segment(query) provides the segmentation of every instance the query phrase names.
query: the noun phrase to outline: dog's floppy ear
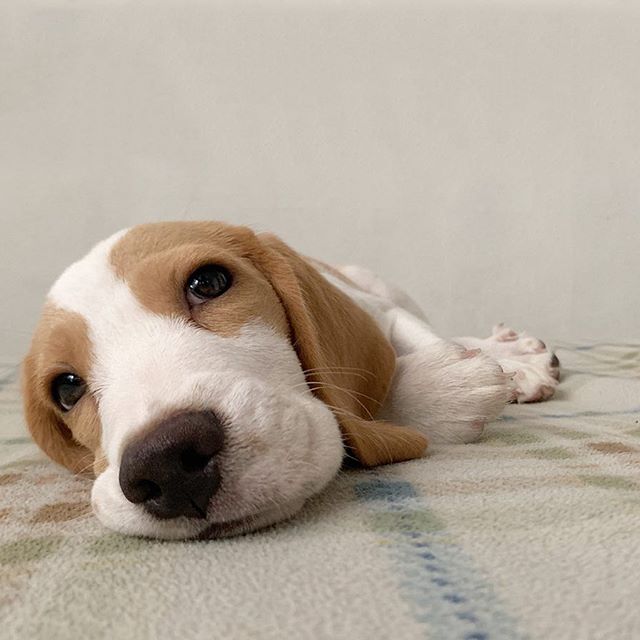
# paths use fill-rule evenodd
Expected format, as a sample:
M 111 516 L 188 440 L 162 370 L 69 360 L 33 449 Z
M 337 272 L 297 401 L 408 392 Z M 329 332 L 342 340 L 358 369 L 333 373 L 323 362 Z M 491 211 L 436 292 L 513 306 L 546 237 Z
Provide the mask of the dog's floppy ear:
M 366 467 L 421 457 L 428 443 L 424 436 L 413 429 L 375 420 L 375 416 L 386 397 L 395 368 L 395 353 L 372 318 L 343 293 L 331 284 L 308 262 L 274 235 L 260 234 L 252 252 L 252 260 L 269 280 L 284 307 L 291 330 L 291 338 L 311 390 L 332 409 L 340 425 L 347 449 Z
M 41 396 L 41 385 L 37 373 L 36 360 L 34 354 L 29 354 L 24 360 L 22 368 L 22 394 L 25 418 L 27 426 L 34 440 L 45 453 L 53 460 L 75 473 L 90 469 L 93 461 L 93 453 L 74 439 L 70 430 Z

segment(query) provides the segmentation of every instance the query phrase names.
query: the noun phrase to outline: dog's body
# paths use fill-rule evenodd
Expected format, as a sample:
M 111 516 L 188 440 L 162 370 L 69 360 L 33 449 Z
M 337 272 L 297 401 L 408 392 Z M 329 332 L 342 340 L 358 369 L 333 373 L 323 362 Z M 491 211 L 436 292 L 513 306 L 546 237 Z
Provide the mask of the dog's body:
M 36 441 L 56 461 L 77 472 L 93 467 L 96 477 L 91 498 L 96 514 L 107 527 L 130 534 L 172 538 L 228 535 L 261 527 L 293 514 L 336 475 L 345 454 L 368 466 L 420 457 L 430 442 L 469 442 L 479 437 L 487 422 L 497 417 L 508 400 L 537 401 L 552 395 L 558 376 L 558 362 L 540 341 L 498 326 L 489 339 L 461 338 L 449 342 L 435 336 L 419 308 L 408 297 L 361 267 L 334 268 L 300 256 L 273 236 L 257 236 L 247 229 L 214 223 L 167 223 L 134 228 L 104 241 L 66 271 L 53 286 L 24 367 L 23 381 L 27 422 Z

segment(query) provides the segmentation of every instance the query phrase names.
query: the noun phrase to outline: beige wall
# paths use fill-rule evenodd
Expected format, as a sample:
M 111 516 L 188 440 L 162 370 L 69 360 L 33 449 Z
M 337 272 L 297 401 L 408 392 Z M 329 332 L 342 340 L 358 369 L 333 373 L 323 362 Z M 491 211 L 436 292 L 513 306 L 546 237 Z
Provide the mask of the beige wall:
M 0 355 L 13 358 L 22 352 L 45 291 L 61 269 L 109 232 L 141 221 L 178 218 L 220 218 L 278 232 L 299 249 L 331 261 L 364 263 L 406 287 L 427 309 L 435 325 L 446 334 L 486 331 L 497 319 L 565 340 L 638 338 L 640 331 L 640 4 L 605 2 L 260 2 L 84 2 L 7 0 L 0 5 L 0 241 L 2 245 Z

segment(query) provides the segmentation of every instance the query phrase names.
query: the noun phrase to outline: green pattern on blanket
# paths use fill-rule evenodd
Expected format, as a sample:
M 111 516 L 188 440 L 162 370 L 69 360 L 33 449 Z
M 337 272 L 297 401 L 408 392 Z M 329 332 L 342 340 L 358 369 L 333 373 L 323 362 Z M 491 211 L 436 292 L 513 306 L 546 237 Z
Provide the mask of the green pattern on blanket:
M 0 365 L 0 612 L 3 638 L 230 638 L 374 638 L 488 640 L 494 638 L 640 638 L 640 614 L 636 602 L 640 577 L 640 345 L 562 345 L 557 349 L 565 371 L 558 397 L 540 405 L 511 406 L 477 444 L 435 448 L 427 459 L 365 471 L 345 471 L 295 519 L 265 531 L 231 540 L 198 542 L 162 542 L 123 537 L 103 529 L 89 511 L 90 482 L 70 475 L 47 460 L 27 437 L 21 416 L 15 364 Z

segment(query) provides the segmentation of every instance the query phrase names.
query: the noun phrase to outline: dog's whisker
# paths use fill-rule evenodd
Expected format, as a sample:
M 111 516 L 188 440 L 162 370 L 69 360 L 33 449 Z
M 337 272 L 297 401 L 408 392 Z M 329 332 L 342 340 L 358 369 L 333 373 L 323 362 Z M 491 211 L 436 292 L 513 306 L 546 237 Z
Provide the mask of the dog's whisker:
M 368 375 L 374 376 L 375 374 L 369 370 L 363 368 L 357 367 L 352 367 L 337 365 L 329 365 L 322 367 L 312 367 L 303 369 L 303 373 L 326 369 L 337 371 L 355 371 L 370 374 Z
M 352 376 L 357 377 L 363 380 L 367 380 L 369 376 L 366 376 L 359 372 L 359 370 L 353 370 L 345 369 L 343 370 L 327 367 L 325 368 L 319 368 L 304 370 L 302 372 L 306 377 L 315 374 L 327 374 L 347 376 Z M 297 377 L 298 373 L 297 372 L 287 377 Z
M 341 387 L 340 386 L 327 383 L 318 383 L 314 388 L 314 390 L 317 390 L 325 388 L 339 391 L 345 394 L 353 400 L 358 403 L 363 410 L 369 417 L 369 419 L 374 420 L 373 416 L 369 410 L 366 406 L 355 394 L 358 394 L 358 392 L 348 390 Z M 373 399 L 370 399 L 376 402 L 378 402 Z
M 313 376 L 314 374 L 323 375 L 321 374 L 329 375 L 333 375 L 352 376 L 357 377 L 363 380 L 367 380 L 367 377 L 362 374 L 357 372 L 347 371 L 336 371 L 329 369 L 318 369 L 318 370 L 305 373 L 305 377 L 309 376 Z
M 346 389 L 332 383 L 328 383 L 323 381 L 310 381 L 303 383 L 298 383 L 290 388 L 297 388 L 304 385 L 318 385 L 342 391 L 348 394 L 354 394 L 365 398 L 379 405 L 383 404 L 376 399 L 362 392 L 356 391 L 352 389 Z
M 83 461 L 89 458 L 92 458 L 90 462 L 75 473 L 76 476 L 80 476 L 86 472 L 90 469 L 96 464 L 100 464 L 107 461 L 106 455 L 104 455 L 94 459 L 93 457 L 93 453 L 89 452 L 80 460 Z
M 362 418 L 354 413 L 347 410 L 328 403 L 324 403 L 332 410 L 333 413 L 357 420 L 361 420 Z
M 361 376 L 366 373 L 368 377 L 375 377 L 374 373 L 368 370 L 360 368 L 354 367 L 327 366 L 325 367 L 320 367 L 304 369 L 303 372 L 305 375 L 310 373 L 319 372 L 323 372 L 336 373 L 338 372 L 347 374 L 350 373 L 354 375 L 359 373 Z

